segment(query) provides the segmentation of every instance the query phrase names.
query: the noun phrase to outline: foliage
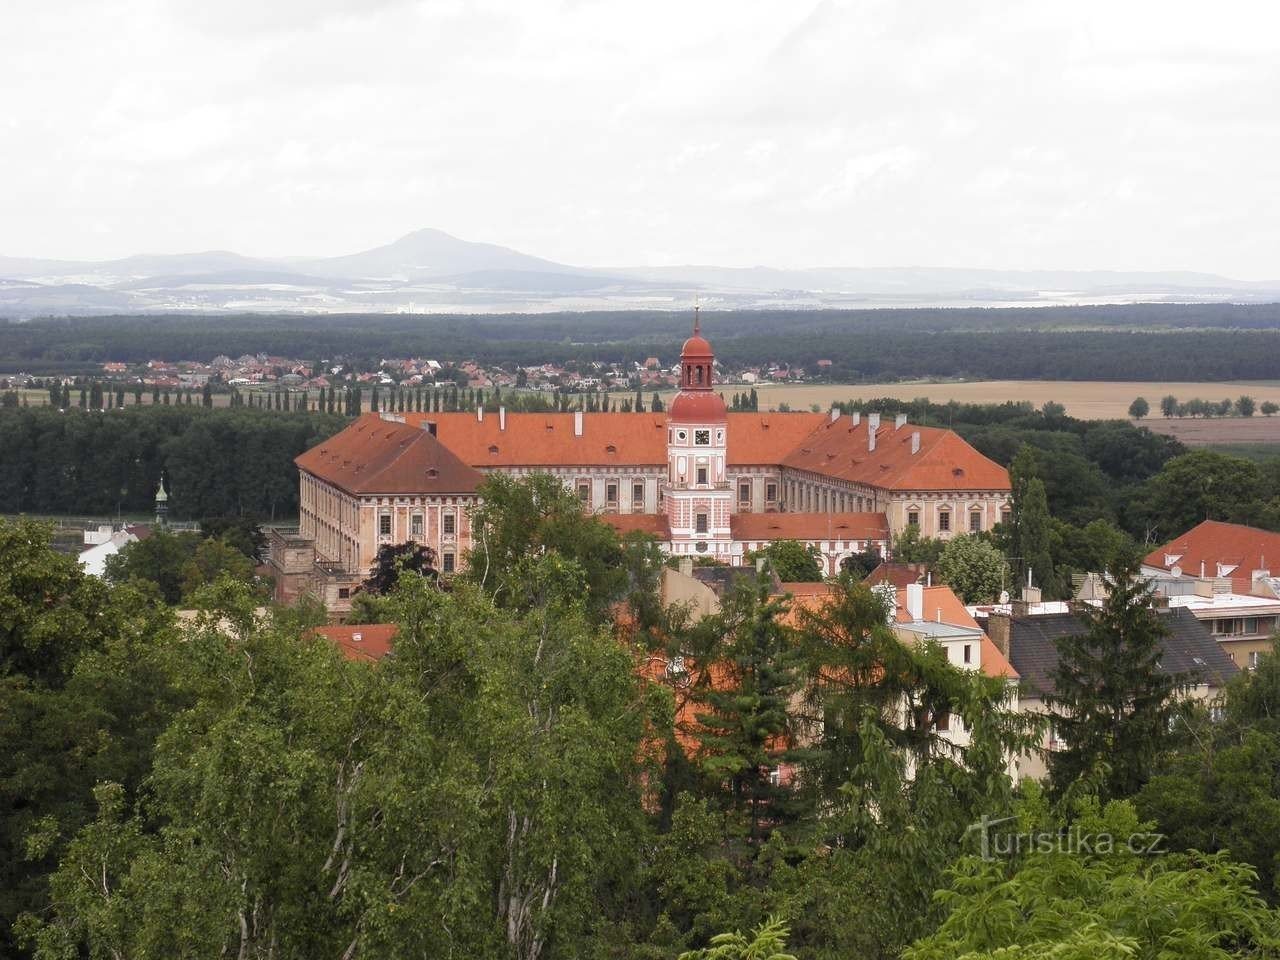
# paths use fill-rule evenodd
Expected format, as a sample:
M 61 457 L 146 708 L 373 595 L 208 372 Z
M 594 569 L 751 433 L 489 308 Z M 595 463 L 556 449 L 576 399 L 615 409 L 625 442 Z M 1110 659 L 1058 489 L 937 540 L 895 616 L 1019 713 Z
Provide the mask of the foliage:
M 789 928 L 785 922 L 776 917 L 769 917 L 766 921 L 752 931 L 750 938 L 738 932 L 719 934 L 712 939 L 710 947 L 701 950 L 685 952 L 680 955 L 680 960 L 797 960 L 794 956 L 785 952 Z
M 206 538 L 194 533 L 175 532 L 159 527 L 142 539 L 127 544 L 116 554 L 107 558 L 105 569 L 106 579 L 115 585 L 132 581 L 152 584 L 165 604 L 176 604 L 186 601 L 201 587 L 211 584 L 224 575 L 245 583 L 253 582 L 255 576 L 253 564 L 243 553 L 222 540 Z
M 813 547 L 795 540 L 774 540 L 762 549 L 749 553 L 745 559 L 748 564 L 754 564 L 759 559 L 763 558 L 768 566 L 782 582 L 814 582 L 823 580 L 823 573 L 818 551 Z
M 1169 539 L 1206 519 L 1212 519 L 1280 529 L 1280 496 L 1261 466 L 1255 462 L 1205 450 L 1198 450 L 1174 458 L 1135 492 L 1131 509 L 1154 543 Z
M 1128 410 L 1130 418 L 1141 420 L 1150 414 L 1150 406 L 1147 400 L 1143 397 L 1137 397 L 1131 404 Z
M 626 595 L 629 582 L 618 537 L 612 529 L 593 516 L 585 515 L 576 496 L 554 477 L 541 473 L 523 479 L 492 473 L 479 488 L 481 503 L 472 514 L 473 547 L 468 558 L 466 576 L 486 589 L 502 605 L 512 605 L 525 592 L 519 580 L 522 559 L 552 552 L 578 564 L 586 575 L 585 600 L 593 621 L 604 622 L 613 603 Z
M 1059 663 L 1054 675 L 1055 692 L 1046 698 L 1055 728 L 1066 745 L 1049 755 L 1051 780 L 1059 796 L 1081 779 L 1094 781 L 1101 796 L 1111 798 L 1132 796 L 1147 780 L 1168 733 L 1175 709 L 1173 696 L 1185 679 L 1159 667 L 1167 630 L 1150 603 L 1151 585 L 1140 576 L 1136 558 L 1113 567 L 1108 578 L 1109 593 L 1101 608 L 1082 611 L 1086 632 L 1057 641 Z
M 1178 716 L 1179 732 L 1186 731 L 1157 765 L 1155 774 L 1134 799 L 1141 814 L 1158 822 L 1172 849 L 1227 853 L 1257 870 L 1259 890 L 1273 903 L 1280 899 L 1280 732 L 1280 656 L 1274 648 L 1260 659 L 1256 669 L 1239 673 L 1228 687 L 1220 718 L 1215 722 L 1206 710 L 1188 710 Z
M 918 941 L 903 954 L 904 960 L 949 960 L 953 958 L 1078 958 L 1224 960 L 1235 957 L 1272 955 L 1280 945 L 1280 925 L 1251 887 L 1251 871 L 1220 856 L 1140 856 L 1128 851 L 1129 838 L 1150 832 L 1151 825 L 1139 822 L 1130 803 L 1112 802 L 1100 810 L 1096 803 L 1084 803 L 1071 829 L 1084 836 L 1114 838 L 1115 848 L 1104 854 L 1064 850 L 1060 841 L 1016 859 L 985 861 L 975 855 L 961 860 L 952 873 L 949 887 L 938 895 L 948 914 L 937 932 Z
M 1053 566 L 1051 548 L 1051 522 L 1045 488 L 1037 473 L 1036 456 L 1031 447 L 1023 446 L 1010 467 L 1011 495 L 1011 529 L 1007 532 L 1008 547 L 1013 563 L 1019 590 L 1030 583 L 1042 589 L 1046 597 L 1055 598 L 1061 594 L 1061 588 Z
M 895 562 L 935 564 L 942 554 L 944 543 L 938 539 L 922 537 L 918 525 L 910 524 L 892 540 L 892 556 Z
M 297 515 L 299 483 L 293 458 L 341 428 L 343 420 L 330 416 L 274 413 L 244 407 L 216 409 L 185 406 L 130 407 L 99 413 L 72 411 L 61 413 L 47 406 L 0 411 L 0 441 L 8 455 L 0 459 L 0 511 L 18 513 L 116 515 L 119 511 L 150 514 L 162 473 L 170 494 L 169 511 L 172 518 L 233 517 L 278 518 Z
M 110 588 L 100 579 L 83 574 L 75 559 L 50 549 L 51 528 L 25 521 L 13 525 L 0 520 L 0 955 L 15 956 L 11 930 L 20 913 L 46 911 L 49 900 L 48 876 L 66 850 L 67 838 L 93 818 L 95 782 L 109 780 L 121 784 L 126 796 L 133 798 L 148 770 L 154 742 L 183 697 L 170 681 L 170 665 L 178 651 L 170 614 L 130 588 Z
M 1008 583 L 1008 566 L 1000 550 L 987 539 L 979 535 L 961 534 L 947 541 L 936 566 L 939 577 L 967 604 L 993 602 Z
M 363 591 L 379 596 L 389 593 L 397 583 L 403 573 L 412 573 L 434 582 L 439 575 L 435 565 L 435 555 L 432 549 L 424 545 L 412 542 L 406 542 L 398 545 L 386 544 L 379 547 L 369 575 L 362 583 Z

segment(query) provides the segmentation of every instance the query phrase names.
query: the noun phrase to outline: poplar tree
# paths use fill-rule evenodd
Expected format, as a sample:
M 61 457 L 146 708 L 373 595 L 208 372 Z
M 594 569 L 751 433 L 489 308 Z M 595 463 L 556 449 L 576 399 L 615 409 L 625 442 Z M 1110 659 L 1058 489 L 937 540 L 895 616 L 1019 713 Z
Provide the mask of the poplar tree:
M 1050 550 L 1051 524 L 1044 485 L 1038 474 L 1034 452 L 1029 445 L 1023 445 L 1010 466 L 1011 498 L 1011 529 L 1008 533 L 1008 548 L 1018 576 L 1019 590 L 1026 585 L 1027 570 L 1031 572 L 1034 584 L 1042 589 L 1046 597 L 1056 597 L 1059 592 Z

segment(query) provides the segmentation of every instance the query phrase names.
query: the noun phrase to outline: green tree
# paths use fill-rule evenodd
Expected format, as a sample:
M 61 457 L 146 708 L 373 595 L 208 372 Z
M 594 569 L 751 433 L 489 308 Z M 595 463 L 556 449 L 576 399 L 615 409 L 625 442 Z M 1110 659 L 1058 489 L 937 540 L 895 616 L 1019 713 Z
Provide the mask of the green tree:
M 749 938 L 738 932 L 720 934 L 713 937 L 708 948 L 681 953 L 679 960 L 797 960 L 794 956 L 785 952 L 789 933 L 788 924 L 776 917 L 771 917 L 753 930 Z
M 397 545 L 385 544 L 379 548 L 368 578 L 361 583 L 363 591 L 376 595 L 386 595 L 394 588 L 403 573 L 412 573 L 434 582 L 439 577 L 434 550 L 424 545 L 412 542 L 408 542 Z
M 594 620 L 601 623 L 609 617 L 611 604 L 625 596 L 629 582 L 617 533 L 594 516 L 584 513 L 579 499 L 556 478 L 541 473 L 523 479 L 493 473 L 479 488 L 481 503 L 472 514 L 473 545 L 467 560 L 467 576 L 487 589 L 503 606 L 514 602 L 523 594 L 517 579 L 522 558 L 550 551 L 581 566 L 587 577 L 585 600 Z
M 116 554 L 106 560 L 105 578 L 112 584 L 121 584 L 133 581 L 142 581 L 152 583 L 165 603 L 177 605 L 183 598 L 189 564 L 203 539 L 196 533 L 175 533 L 159 528 L 144 539 L 127 544 Z
M 1158 542 L 1169 539 L 1207 519 L 1250 524 L 1258 520 L 1264 507 L 1275 495 L 1268 489 L 1261 468 L 1255 462 L 1207 450 L 1197 450 L 1169 460 L 1160 471 L 1135 492 L 1131 509 L 1135 517 L 1145 528 L 1151 541 Z
M 188 599 L 202 587 L 212 584 L 221 577 L 227 577 L 245 584 L 253 583 L 255 578 L 254 563 L 236 547 L 216 538 L 206 538 L 199 540 L 191 556 L 181 567 L 182 589 L 182 599 Z
M 1253 397 L 1248 395 L 1241 395 L 1234 403 L 1234 407 L 1237 413 L 1243 417 L 1252 417 L 1256 409 L 1256 403 Z
M 1279 412 L 1280 412 L 1280 405 L 1273 401 L 1268 400 L 1262 402 L 1260 405 L 1260 412 L 1265 416 L 1272 416 Z
M 892 550 L 892 557 L 895 562 L 935 564 L 941 555 L 945 543 L 940 540 L 921 536 L 919 526 L 910 523 L 893 541 Z
M 937 574 L 966 603 L 985 603 L 995 601 L 1008 582 L 1008 564 L 998 548 L 979 535 L 957 535 L 946 543 L 936 566 Z
M 1148 416 L 1151 407 L 1144 397 L 1137 397 L 1131 404 L 1128 410 L 1129 416 L 1133 419 L 1140 420 Z
M 816 548 L 794 540 L 776 540 L 759 550 L 749 553 L 746 558 L 747 562 L 753 564 L 759 559 L 763 559 L 780 580 L 786 582 L 815 582 L 823 579 L 820 556 Z
M 1059 587 L 1053 566 L 1051 546 L 1051 523 L 1045 486 L 1038 475 L 1037 458 L 1033 449 L 1025 444 L 1019 451 L 1010 468 L 1011 496 L 1011 519 L 1008 534 L 1008 551 L 1012 558 L 1019 589 L 1027 584 L 1028 571 L 1035 585 L 1040 587 L 1048 597 L 1058 597 Z
M 1166 419 L 1174 416 L 1178 409 L 1179 404 L 1177 398 L 1172 395 L 1167 395 L 1160 400 L 1160 409 L 1162 414 Z
M 1065 746 L 1049 755 L 1051 782 L 1059 795 L 1079 780 L 1096 780 L 1098 792 L 1105 798 L 1131 797 L 1149 778 L 1153 764 L 1163 747 L 1175 709 L 1175 695 L 1183 678 L 1159 668 L 1167 631 L 1150 602 L 1151 585 L 1141 577 L 1136 559 L 1129 559 L 1110 570 L 1108 595 L 1101 608 L 1082 612 L 1086 632 L 1057 641 L 1059 663 L 1054 674 L 1055 691 L 1047 698 L 1053 723 Z
M 1008 860 L 967 857 L 957 862 L 947 889 L 938 894 L 948 913 L 938 930 L 915 943 L 903 954 L 904 960 L 950 960 L 955 957 L 1042 960 L 1053 958 L 1219 958 L 1263 956 L 1274 950 L 1280 933 L 1276 917 L 1252 890 L 1250 869 L 1220 856 L 1138 856 L 1128 850 L 1130 836 L 1142 840 L 1153 826 L 1139 821 L 1129 803 L 1110 803 L 1100 810 L 1095 802 L 1084 803 L 1073 827 L 1075 834 L 1089 837 L 1106 852 L 1066 850 L 1060 841 Z

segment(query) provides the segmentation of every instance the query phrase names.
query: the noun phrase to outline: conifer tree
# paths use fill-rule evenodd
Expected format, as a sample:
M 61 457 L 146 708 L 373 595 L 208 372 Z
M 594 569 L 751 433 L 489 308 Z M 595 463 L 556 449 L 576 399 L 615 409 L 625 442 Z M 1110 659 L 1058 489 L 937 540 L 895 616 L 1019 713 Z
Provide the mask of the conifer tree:
M 1152 765 L 1167 736 L 1174 709 L 1174 693 L 1184 679 L 1159 668 L 1167 631 L 1150 602 L 1151 585 L 1141 577 L 1137 558 L 1123 558 L 1111 572 L 1110 593 L 1100 609 L 1082 612 L 1085 633 L 1057 640 L 1059 663 L 1054 675 L 1055 691 L 1048 699 L 1055 728 L 1066 746 L 1050 755 L 1051 784 L 1059 794 L 1081 778 L 1097 779 L 1103 798 L 1122 798 L 1135 794 L 1149 778 Z M 1099 777 L 1103 764 L 1109 769 Z
M 1048 599 L 1059 596 L 1060 588 L 1054 571 L 1050 549 L 1051 525 L 1044 484 L 1038 475 L 1034 453 L 1030 445 L 1023 445 L 1010 466 L 1011 496 L 1011 529 L 1008 533 L 1008 546 L 1018 577 L 1019 589 L 1026 585 L 1029 570 L 1035 585 L 1040 587 Z

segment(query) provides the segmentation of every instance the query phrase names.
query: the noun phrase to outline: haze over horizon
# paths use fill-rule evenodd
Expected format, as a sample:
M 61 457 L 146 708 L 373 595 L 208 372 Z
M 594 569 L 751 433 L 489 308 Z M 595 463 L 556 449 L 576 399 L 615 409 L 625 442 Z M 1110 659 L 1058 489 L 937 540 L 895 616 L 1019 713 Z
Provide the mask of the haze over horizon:
M 438 3 L 354 0 L 102 3 L 16 1 L 6 17 L 15 41 L 0 66 L 0 175 L 7 186 L 0 255 L 81 260 L 224 249 L 255 257 L 346 255 L 428 226 L 580 266 L 920 267 L 1007 270 L 1201 271 L 1241 280 L 1280 281 L 1273 240 L 1280 223 L 1280 10 L 1248 2 L 1219 3 L 1210 19 L 1193 3 L 1083 3 L 1060 9 L 1002 3 L 875 2 L 646 4 L 616 2 Z

